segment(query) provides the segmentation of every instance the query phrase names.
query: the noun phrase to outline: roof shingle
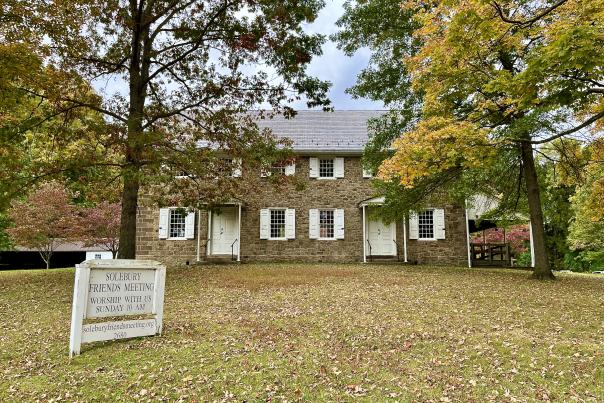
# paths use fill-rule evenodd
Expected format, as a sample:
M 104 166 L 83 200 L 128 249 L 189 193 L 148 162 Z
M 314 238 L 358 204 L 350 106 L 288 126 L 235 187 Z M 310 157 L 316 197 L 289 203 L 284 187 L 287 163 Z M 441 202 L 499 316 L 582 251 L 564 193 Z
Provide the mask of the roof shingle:
M 287 119 L 280 115 L 270 119 L 258 119 L 259 128 L 269 128 L 276 137 L 292 139 L 292 149 L 297 152 L 361 152 L 369 139 L 367 124 L 368 119 L 382 116 L 386 111 L 367 110 L 326 112 L 320 111 L 298 111 L 295 117 Z

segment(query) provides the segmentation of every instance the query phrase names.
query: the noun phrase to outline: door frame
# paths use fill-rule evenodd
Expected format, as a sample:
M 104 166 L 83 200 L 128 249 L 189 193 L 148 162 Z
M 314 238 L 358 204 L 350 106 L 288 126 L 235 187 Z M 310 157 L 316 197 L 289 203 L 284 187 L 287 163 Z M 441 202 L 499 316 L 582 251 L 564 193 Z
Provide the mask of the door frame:
M 397 225 L 396 221 L 393 221 L 388 224 L 390 228 L 392 241 L 395 245 L 393 253 L 389 254 L 379 254 L 381 255 L 374 254 L 372 255 L 379 256 L 397 256 L 397 254 L 398 244 L 396 243 L 397 239 L 396 234 Z M 365 244 L 369 238 L 369 226 L 370 222 L 375 221 L 368 218 L 366 221 L 365 226 L 366 224 L 366 230 L 364 231 L 366 235 Z M 386 224 L 382 221 L 384 220 L 380 220 L 385 226 Z M 372 207 L 380 207 L 378 206 L 369 206 Z
M 358 207 L 361 208 L 362 218 L 362 229 L 363 235 L 362 239 L 363 245 L 363 263 L 367 263 L 367 242 L 368 232 L 367 211 L 367 207 L 379 207 L 383 205 L 385 201 L 385 196 L 373 197 L 362 201 L 358 203 Z M 404 262 L 408 263 L 407 244 L 407 240 L 406 219 L 403 219 L 402 226 L 403 224 L 403 252 Z M 396 232 L 397 230 L 397 222 L 394 220 L 394 228 L 393 241 L 397 240 Z M 393 256 L 398 256 L 398 245 L 396 242 L 395 254 Z
M 239 262 L 241 261 L 241 224 L 242 204 L 239 202 L 234 202 L 230 203 L 226 203 L 218 207 L 235 207 L 237 223 L 237 252 L 236 261 Z M 210 210 L 208 212 L 208 224 L 206 248 L 206 256 L 215 256 L 212 252 L 213 248 L 212 232 L 214 211 Z

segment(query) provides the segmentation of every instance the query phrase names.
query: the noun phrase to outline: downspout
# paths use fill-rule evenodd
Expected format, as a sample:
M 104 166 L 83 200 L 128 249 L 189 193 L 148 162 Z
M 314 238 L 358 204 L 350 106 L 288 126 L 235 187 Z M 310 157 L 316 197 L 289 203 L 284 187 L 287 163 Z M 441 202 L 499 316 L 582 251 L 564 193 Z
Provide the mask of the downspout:
M 363 263 L 367 263 L 366 256 L 366 242 L 367 244 L 366 235 L 366 205 L 362 205 L 363 231 Z
M 407 232 L 406 228 L 407 224 L 406 222 L 406 218 L 404 216 L 403 221 L 403 244 L 404 258 L 404 262 L 407 263 L 408 263 L 408 259 L 407 242 Z
M 531 267 L 534 268 L 535 266 L 535 261 L 534 244 L 532 228 L 531 222 L 529 219 L 529 229 L 530 243 L 531 263 Z
M 467 251 L 468 267 L 470 268 L 472 267 L 471 258 L 470 242 L 469 223 L 469 218 L 468 209 L 466 208 L 465 211 L 465 217 L 466 235 Z M 466 202 L 466 207 L 467 207 L 467 200 Z
M 213 215 L 212 209 L 208 210 L 208 230 L 206 246 L 206 255 L 210 256 L 211 252 L 211 245 L 212 241 L 211 237 L 212 231 L 212 213 Z

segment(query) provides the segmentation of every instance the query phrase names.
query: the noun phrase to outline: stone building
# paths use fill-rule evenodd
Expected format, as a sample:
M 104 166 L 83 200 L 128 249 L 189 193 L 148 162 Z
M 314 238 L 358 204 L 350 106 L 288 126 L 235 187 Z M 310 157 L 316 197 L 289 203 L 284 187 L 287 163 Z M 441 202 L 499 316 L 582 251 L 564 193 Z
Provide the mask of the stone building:
M 386 223 L 372 215 L 372 209 L 378 209 L 383 200 L 371 184 L 372 175 L 362 169 L 361 158 L 364 146 L 368 139 L 367 120 L 383 112 L 373 111 L 341 111 L 329 113 L 314 111 L 300 111 L 294 119 L 277 118 L 260 122 L 261 126 L 270 128 L 274 135 L 291 139 L 296 158 L 295 163 L 285 167 L 277 167 L 270 174 L 244 167 L 235 174 L 237 180 L 264 178 L 256 189 L 241 200 L 235 200 L 212 211 L 199 210 L 185 215 L 177 207 L 160 209 L 140 208 L 137 225 L 137 258 L 159 260 L 169 264 L 187 264 L 223 260 L 244 261 L 359 262 L 383 260 L 415 262 L 429 264 L 468 265 L 468 240 L 465 210 L 457 206 L 439 206 L 411 213 L 407 221 Z M 303 186 L 276 189 L 268 175 L 294 175 Z

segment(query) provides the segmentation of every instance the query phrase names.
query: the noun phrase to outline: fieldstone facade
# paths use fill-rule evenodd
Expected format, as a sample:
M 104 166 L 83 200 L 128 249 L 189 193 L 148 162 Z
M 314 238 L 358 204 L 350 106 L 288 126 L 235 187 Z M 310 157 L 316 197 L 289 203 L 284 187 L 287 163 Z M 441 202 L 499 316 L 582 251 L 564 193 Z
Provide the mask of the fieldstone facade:
M 268 178 L 263 178 L 259 183 L 254 179 L 254 189 L 242 200 L 240 254 L 242 262 L 264 262 L 285 261 L 308 262 L 363 262 L 363 221 L 360 203 L 377 195 L 370 179 L 363 177 L 360 155 L 344 155 L 344 177 L 336 179 L 317 179 L 309 177 L 309 155 L 300 155 L 297 159 L 295 169 L 295 181 L 297 185 L 277 186 Z M 158 260 L 170 265 L 196 264 L 199 247 L 199 262 L 206 262 L 209 228 L 208 211 L 197 211 L 195 219 L 195 231 L 193 239 L 174 240 L 160 239 L 158 235 L 159 221 L 159 209 L 144 207 L 139 210 L 137 232 L 137 258 Z M 407 255 L 409 261 L 427 264 L 467 265 L 467 240 L 464 209 L 458 207 L 445 206 L 446 238 L 439 240 L 407 240 Z M 260 239 L 260 209 L 281 208 L 295 209 L 295 239 L 281 240 Z M 344 239 L 322 240 L 309 238 L 309 209 L 334 208 L 344 210 Z M 397 254 L 403 260 L 403 226 L 400 222 L 396 224 Z M 242 176 L 233 180 L 249 181 L 251 175 L 258 179 L 260 171 L 243 168 Z

